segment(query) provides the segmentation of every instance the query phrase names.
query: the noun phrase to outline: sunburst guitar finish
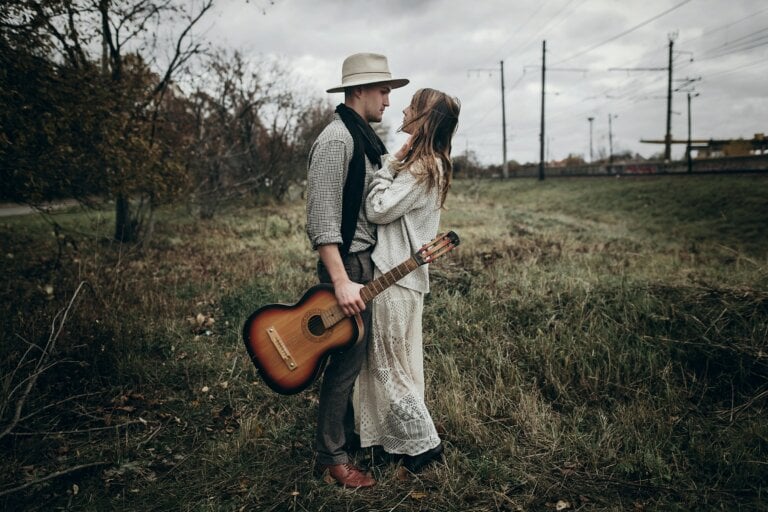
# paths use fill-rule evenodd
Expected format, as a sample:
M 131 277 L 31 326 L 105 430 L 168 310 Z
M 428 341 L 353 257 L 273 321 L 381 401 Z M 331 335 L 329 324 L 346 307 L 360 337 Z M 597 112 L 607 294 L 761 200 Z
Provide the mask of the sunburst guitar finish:
M 262 307 L 251 315 L 244 325 L 244 339 L 247 350 L 265 383 L 276 392 L 282 394 L 295 394 L 305 389 L 318 376 L 324 365 L 324 360 L 332 353 L 343 349 L 359 340 L 364 331 L 360 316 L 348 317 L 342 315 L 335 297 L 333 287 L 328 284 L 320 284 L 309 289 L 295 305 L 273 304 Z M 323 320 L 336 310 L 341 318 L 330 327 L 326 327 Z
M 288 395 L 297 393 L 307 388 L 320 374 L 328 357 L 333 353 L 350 346 L 362 338 L 364 334 L 364 327 L 360 316 L 346 317 L 337 302 L 332 284 L 319 284 L 307 290 L 301 299 L 294 305 L 274 304 L 263 306 L 252 314 L 246 321 L 243 328 L 243 337 L 247 351 L 265 383 L 275 392 Z M 359 295 L 368 304 L 374 297 L 421 265 L 431 262 L 459 245 L 459 237 L 452 231 L 446 234 L 442 234 L 424 246 L 407 260 L 363 287 Z

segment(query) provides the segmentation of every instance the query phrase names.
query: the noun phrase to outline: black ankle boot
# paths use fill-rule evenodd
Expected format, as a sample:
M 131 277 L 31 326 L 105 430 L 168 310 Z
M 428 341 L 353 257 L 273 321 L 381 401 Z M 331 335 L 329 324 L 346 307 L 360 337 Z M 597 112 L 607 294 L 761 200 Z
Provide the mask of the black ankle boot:
M 416 473 L 432 462 L 435 461 L 440 460 L 444 451 L 442 442 L 435 447 L 425 452 L 414 456 L 406 455 L 403 460 L 403 464 L 406 469 L 412 473 Z

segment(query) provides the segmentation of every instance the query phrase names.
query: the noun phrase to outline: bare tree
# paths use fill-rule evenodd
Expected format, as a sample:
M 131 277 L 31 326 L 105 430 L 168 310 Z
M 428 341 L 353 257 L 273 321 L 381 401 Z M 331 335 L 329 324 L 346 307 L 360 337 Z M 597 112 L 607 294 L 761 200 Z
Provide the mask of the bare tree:
M 310 96 L 302 94 L 290 74 L 276 61 L 248 62 L 237 52 L 230 56 L 220 53 L 214 56 L 209 63 L 206 88 L 199 87 L 192 96 L 194 106 L 196 139 L 191 150 L 189 164 L 194 182 L 192 198 L 202 217 L 210 218 L 220 206 L 232 198 L 250 195 L 257 197 L 267 196 L 281 200 L 292 185 L 303 180 L 305 173 L 305 163 L 311 141 L 330 117 L 331 107 Z
M 214 0 L 200 0 L 195 3 L 179 0 L 7 0 L 0 8 L 0 28 L 4 43 L 15 49 L 25 44 L 27 53 L 48 59 L 58 69 L 50 75 L 53 83 L 70 70 L 91 74 L 79 78 L 87 81 L 89 87 L 100 86 L 101 107 L 94 121 L 104 125 L 88 133 L 97 164 L 91 171 L 102 192 L 115 199 L 116 215 L 114 237 L 121 241 L 136 241 L 151 233 L 153 207 L 172 197 L 172 192 L 180 190 L 179 181 L 186 179 L 175 153 L 166 146 L 159 128 L 166 97 L 176 78 L 195 57 L 203 54 L 207 47 L 194 30 L 204 16 L 212 9 Z M 93 69 L 102 73 L 106 81 L 94 80 Z M 166 50 L 168 55 L 162 63 L 156 56 Z M 35 172 L 34 165 L 27 172 Z
M 123 79 L 123 67 L 125 59 L 123 48 L 135 38 L 145 38 L 148 34 L 155 44 L 157 31 L 168 18 L 180 20 L 171 56 L 163 71 L 145 94 L 143 101 L 136 110 L 134 120 L 141 122 L 143 116 L 149 113 L 149 135 L 148 146 L 151 151 L 157 142 L 157 120 L 163 100 L 174 75 L 191 59 L 202 52 L 203 45 L 193 37 L 192 30 L 199 21 L 213 7 L 213 0 L 204 0 L 192 14 L 187 14 L 185 4 L 177 4 L 169 0 L 136 0 L 132 2 L 118 3 L 111 0 L 98 0 L 98 10 L 101 20 L 101 32 L 112 78 L 117 83 Z M 117 186 L 116 191 L 116 211 L 115 238 L 121 241 L 131 241 L 151 234 L 152 218 L 151 213 L 158 199 L 152 190 L 144 190 L 139 196 L 139 208 L 131 210 L 131 198 L 123 186 Z M 161 163 L 149 172 L 163 167 Z

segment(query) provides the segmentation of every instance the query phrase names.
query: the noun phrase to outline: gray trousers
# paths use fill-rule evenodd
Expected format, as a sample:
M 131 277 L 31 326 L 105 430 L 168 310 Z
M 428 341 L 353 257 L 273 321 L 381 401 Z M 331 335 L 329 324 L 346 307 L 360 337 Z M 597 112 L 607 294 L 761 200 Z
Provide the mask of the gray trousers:
M 365 331 L 363 339 L 344 351 L 331 356 L 325 370 L 320 390 L 319 407 L 316 435 L 317 463 L 324 465 L 331 465 L 349 463 L 349 457 L 344 446 L 354 433 L 354 412 L 352 406 L 352 393 L 355 382 L 367 353 L 371 330 L 371 322 L 370 303 L 361 315 Z M 343 259 L 346 272 L 351 280 L 363 284 L 370 282 L 373 277 L 373 267 L 370 251 L 349 254 Z M 329 283 L 331 279 L 323 263 L 319 260 L 317 271 L 320 282 Z

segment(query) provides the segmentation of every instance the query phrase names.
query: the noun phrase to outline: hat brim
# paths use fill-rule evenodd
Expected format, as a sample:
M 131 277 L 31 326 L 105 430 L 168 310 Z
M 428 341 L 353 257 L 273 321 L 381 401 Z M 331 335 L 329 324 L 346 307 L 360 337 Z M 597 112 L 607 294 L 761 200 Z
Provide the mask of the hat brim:
M 326 90 L 327 93 L 332 93 L 343 92 L 346 88 L 363 85 L 384 84 L 389 84 L 392 89 L 401 88 L 408 84 L 411 80 L 407 79 L 398 79 L 376 80 L 370 80 L 362 79 L 358 81 L 352 81 Z

